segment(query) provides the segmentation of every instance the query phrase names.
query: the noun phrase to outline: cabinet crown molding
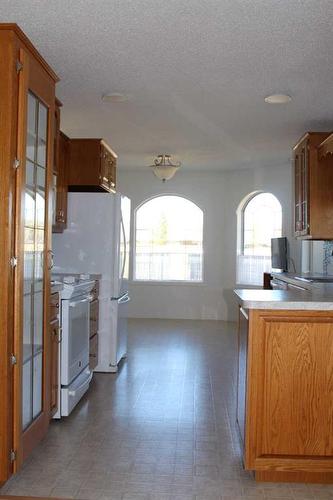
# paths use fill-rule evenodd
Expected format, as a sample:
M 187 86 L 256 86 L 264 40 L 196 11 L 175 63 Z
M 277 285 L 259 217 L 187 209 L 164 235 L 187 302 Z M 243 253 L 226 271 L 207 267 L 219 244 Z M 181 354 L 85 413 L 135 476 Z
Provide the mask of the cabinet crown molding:
M 57 75 L 42 56 L 34 46 L 30 40 L 16 23 L 0 23 L 0 30 L 6 31 L 10 31 L 14 32 L 24 45 L 26 46 L 33 56 L 40 64 L 54 81 L 56 83 L 61 79 Z

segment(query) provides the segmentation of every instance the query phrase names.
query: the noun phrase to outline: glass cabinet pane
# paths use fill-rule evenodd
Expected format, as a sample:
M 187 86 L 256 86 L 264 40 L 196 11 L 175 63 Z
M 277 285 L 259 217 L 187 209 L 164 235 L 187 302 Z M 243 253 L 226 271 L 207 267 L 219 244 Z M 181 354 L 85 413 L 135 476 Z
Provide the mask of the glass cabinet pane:
M 33 370 L 33 411 L 32 417 L 35 418 L 42 410 L 42 391 L 43 369 L 43 354 L 41 353 L 34 357 Z
M 28 95 L 28 111 L 27 128 L 28 134 L 34 135 L 35 137 L 36 133 L 36 118 L 37 102 L 36 98 L 33 94 L 29 92 Z M 32 156 L 32 159 L 34 159 L 34 156 Z
M 39 138 L 38 140 L 37 147 L 37 163 L 41 166 L 45 167 L 46 161 L 46 144 L 44 140 Z
M 31 295 L 27 293 L 24 297 L 24 314 L 23 337 L 23 363 L 26 363 L 32 356 L 32 328 Z
M 24 232 L 24 269 L 23 273 L 24 293 L 31 293 L 31 288 L 34 276 L 34 247 L 35 233 L 34 228 L 29 227 L 25 227 Z
M 38 292 L 33 295 L 34 309 L 34 337 L 33 341 L 34 347 L 34 355 L 42 350 L 43 346 L 43 292 Z
M 38 120 L 38 139 L 43 141 L 45 145 L 46 144 L 47 134 L 47 113 L 48 115 L 47 108 L 41 103 L 39 103 Z
M 38 123 L 38 129 L 37 152 L 37 163 L 45 168 L 46 162 L 46 148 L 47 126 L 47 108 L 39 102 Z
M 43 279 L 43 274 L 44 252 L 44 230 L 36 229 L 35 234 L 36 232 L 35 249 L 35 282 L 41 282 Z M 40 284 L 38 284 L 38 288 L 40 291 Z M 37 283 L 35 283 L 35 286 L 37 286 Z
M 45 225 L 46 160 L 47 156 L 47 133 L 48 109 L 30 92 L 28 98 L 27 137 L 27 150 L 24 205 L 24 291 L 23 370 L 22 413 L 23 429 L 27 429 L 34 419 L 39 415 L 43 408 L 42 388 L 43 384 L 44 330 L 43 324 L 44 318 L 44 283 Z
M 26 429 L 32 420 L 32 362 L 28 360 L 23 366 L 23 390 L 22 413 L 22 422 L 23 430 Z
M 27 160 L 26 165 L 26 185 L 32 187 L 33 189 L 34 183 L 34 165 L 32 161 Z
M 35 222 L 35 195 L 31 188 L 29 187 L 30 188 L 26 188 L 26 190 L 24 200 L 24 205 L 25 205 L 24 209 L 25 211 L 24 216 L 25 224 L 24 222 L 25 227 L 27 227 L 34 228 Z
M 37 165 L 36 174 L 37 176 L 36 183 L 39 189 L 42 190 L 45 185 L 45 169 L 38 166 Z
M 33 94 L 29 93 L 28 96 L 28 109 L 27 132 L 27 151 L 26 155 L 30 160 L 34 161 L 36 153 L 36 129 L 37 105 L 37 101 Z
M 36 194 L 36 226 L 40 229 L 44 229 L 45 223 L 45 192 L 39 190 Z

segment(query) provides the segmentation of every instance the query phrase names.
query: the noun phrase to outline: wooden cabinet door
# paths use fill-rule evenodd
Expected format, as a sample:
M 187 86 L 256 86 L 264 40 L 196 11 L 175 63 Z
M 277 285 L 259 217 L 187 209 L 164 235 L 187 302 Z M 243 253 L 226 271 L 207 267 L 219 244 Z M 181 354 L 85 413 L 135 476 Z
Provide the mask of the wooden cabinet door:
M 237 395 L 237 421 L 242 442 L 243 448 L 245 444 L 245 427 L 246 405 L 246 395 L 247 373 L 247 360 L 248 338 L 248 314 L 244 309 L 240 307 L 239 310 L 238 344 L 238 372 Z
M 52 209 L 52 231 L 56 233 L 63 232 L 67 224 L 67 200 L 68 184 L 67 180 L 69 156 L 69 139 L 60 130 L 60 112 L 61 102 L 56 98 L 55 112 L 54 151 L 53 176 L 53 186 Z
M 20 177 L 17 190 L 16 221 L 17 233 L 16 237 L 18 261 L 17 269 L 15 318 L 17 318 L 15 330 L 15 341 L 19 359 L 17 376 L 14 381 L 14 392 L 15 396 L 14 413 L 17 417 L 15 424 L 15 446 L 18 451 L 17 467 L 30 453 L 47 432 L 50 414 L 49 358 L 50 354 L 49 323 L 50 278 L 51 260 L 51 191 L 53 167 L 53 140 L 55 93 L 54 80 L 36 58 L 22 48 L 20 54 L 21 70 L 19 74 L 19 103 L 18 126 L 19 157 L 21 164 L 19 173 Z
M 109 190 L 110 184 L 110 173 L 108 157 L 108 152 L 105 147 L 102 144 L 101 147 L 100 174 L 100 176 L 99 176 L 101 188 L 102 187 L 106 189 Z
M 301 474 L 296 480 L 304 482 L 313 482 L 317 473 L 320 479 L 330 479 L 332 483 L 333 457 L 333 436 L 332 429 L 333 415 L 332 392 L 333 362 L 333 319 L 331 311 L 252 310 L 249 341 L 248 373 L 250 378 L 247 385 L 247 403 L 246 468 L 261 472 L 282 472 Z M 305 477 L 305 473 L 310 473 L 309 478 Z
M 294 153 L 294 167 L 295 199 L 295 236 L 304 236 L 310 233 L 309 208 L 309 173 L 308 150 L 308 141 L 304 140 L 296 149 Z
M 294 208 L 295 226 L 295 235 L 299 235 L 302 229 L 303 224 L 302 223 L 302 209 L 301 184 L 302 186 L 301 177 L 301 153 L 299 147 L 294 153 L 294 186 L 295 192 L 294 196 L 295 204 Z
M 60 110 L 61 102 L 56 100 L 55 106 L 54 117 L 54 131 L 53 154 L 53 164 L 52 187 L 52 224 L 53 228 L 56 227 L 57 205 L 57 198 L 59 178 L 59 144 L 60 122 Z
M 59 320 L 55 318 L 50 324 L 50 416 L 52 416 L 57 412 L 59 403 L 58 399 L 59 369 L 59 354 L 60 332 Z
M 302 235 L 309 234 L 310 223 L 309 218 L 309 173 L 308 150 L 308 145 L 307 141 L 302 145 L 301 152 L 301 160 L 300 164 L 301 168 L 301 209 L 302 231 Z
M 53 232 L 60 233 L 67 227 L 67 207 L 68 185 L 69 147 L 69 140 L 67 136 L 60 131 L 59 132 L 59 139 L 58 143 L 59 151 L 58 172 L 57 179 L 56 200 L 55 215 L 55 223 L 53 227 Z
M 109 160 L 110 178 L 110 190 L 115 190 L 116 186 L 116 160 L 109 152 Z
M 101 154 L 100 179 L 100 186 L 110 191 L 115 191 L 116 185 L 116 159 L 108 149 L 101 143 Z

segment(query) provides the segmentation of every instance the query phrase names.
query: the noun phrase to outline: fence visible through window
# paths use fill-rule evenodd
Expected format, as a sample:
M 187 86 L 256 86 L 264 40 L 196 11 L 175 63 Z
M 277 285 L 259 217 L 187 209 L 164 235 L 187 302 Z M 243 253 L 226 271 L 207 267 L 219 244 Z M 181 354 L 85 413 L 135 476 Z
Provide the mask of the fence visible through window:
M 203 269 L 203 212 L 199 207 L 189 200 L 177 196 L 165 195 L 148 201 L 137 210 L 136 217 L 136 230 L 134 280 L 163 281 L 202 281 Z

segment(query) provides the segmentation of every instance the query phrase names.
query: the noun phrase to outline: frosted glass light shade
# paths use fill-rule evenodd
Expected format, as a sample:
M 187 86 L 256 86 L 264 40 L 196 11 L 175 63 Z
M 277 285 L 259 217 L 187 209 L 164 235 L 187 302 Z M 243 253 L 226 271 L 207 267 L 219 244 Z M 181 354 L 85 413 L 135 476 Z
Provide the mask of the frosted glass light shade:
M 180 167 L 178 166 L 174 166 L 170 167 L 166 166 L 153 166 L 153 171 L 156 177 L 163 181 L 164 182 L 171 179 L 175 174 Z
M 154 165 L 150 165 L 156 177 L 164 182 L 171 179 L 175 174 L 180 167 L 181 166 L 180 162 L 173 164 L 171 161 L 171 156 L 166 154 L 158 155 L 158 156 L 154 161 Z

